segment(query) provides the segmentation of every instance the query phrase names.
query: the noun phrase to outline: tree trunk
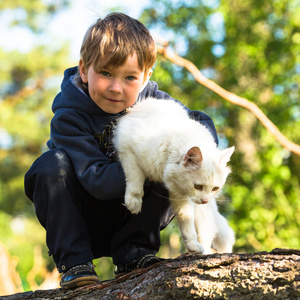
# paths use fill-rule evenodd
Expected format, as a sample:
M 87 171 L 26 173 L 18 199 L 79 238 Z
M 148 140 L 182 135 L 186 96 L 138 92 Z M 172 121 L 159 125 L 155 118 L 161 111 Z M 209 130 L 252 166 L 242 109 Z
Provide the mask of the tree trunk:
M 79 288 L 74 290 L 65 291 L 61 289 L 49 290 L 22 293 L 0 298 L 9 300 L 22 299 L 57 299 L 152 299 L 253 299 L 257 300 L 278 299 L 300 299 L 300 250 L 284 249 L 274 249 L 274 251 L 245 254 L 219 254 L 205 255 L 188 253 L 174 259 L 159 263 L 146 269 L 140 269 L 116 279 L 104 282 L 102 284 Z

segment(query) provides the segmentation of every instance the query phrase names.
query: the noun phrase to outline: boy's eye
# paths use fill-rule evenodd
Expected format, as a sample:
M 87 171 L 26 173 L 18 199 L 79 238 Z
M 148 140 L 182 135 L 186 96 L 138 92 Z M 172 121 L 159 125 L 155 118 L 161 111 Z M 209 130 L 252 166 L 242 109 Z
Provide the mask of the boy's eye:
M 194 188 L 201 191 L 203 190 L 203 185 L 199 184 L 194 184 Z
M 131 81 L 137 79 L 133 76 L 127 76 L 126 79 Z
M 100 74 L 107 77 L 110 76 L 110 73 L 106 71 L 101 71 Z

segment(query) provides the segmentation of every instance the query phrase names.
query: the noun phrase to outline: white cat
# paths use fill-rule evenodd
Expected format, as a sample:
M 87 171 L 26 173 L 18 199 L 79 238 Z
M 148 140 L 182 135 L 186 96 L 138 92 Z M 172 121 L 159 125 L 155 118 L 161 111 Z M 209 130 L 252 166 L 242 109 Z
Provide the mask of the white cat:
M 161 100 L 148 98 L 143 101 L 134 105 L 124 117 L 120 118 L 115 128 L 113 141 L 126 176 L 126 183 L 125 204 L 131 212 L 136 214 L 141 211 L 144 182 L 146 178 L 163 183 L 169 191 L 169 199 L 176 215 L 186 248 L 190 251 L 204 253 L 211 253 L 211 247 L 220 252 L 232 252 L 234 241 L 234 234 L 226 220 L 218 211 L 217 205 L 214 197 L 222 188 L 231 169 L 226 165 L 234 151 L 234 147 L 223 150 L 218 149 L 211 134 L 208 129 L 197 121 L 190 119 L 186 110 L 179 104 L 172 100 Z

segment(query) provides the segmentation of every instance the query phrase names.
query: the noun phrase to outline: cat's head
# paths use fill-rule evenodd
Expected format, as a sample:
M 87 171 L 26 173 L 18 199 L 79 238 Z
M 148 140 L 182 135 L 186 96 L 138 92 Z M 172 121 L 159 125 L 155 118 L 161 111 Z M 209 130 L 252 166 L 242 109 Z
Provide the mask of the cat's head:
M 222 188 L 231 169 L 227 165 L 234 151 L 234 147 L 228 148 L 224 150 L 214 149 L 210 152 L 202 153 L 199 147 L 192 147 L 187 152 L 179 164 L 176 173 L 174 168 L 169 169 L 172 173 L 170 177 L 171 186 L 168 187 L 173 193 L 180 197 L 188 196 L 192 201 L 198 204 L 205 204 L 209 202 Z

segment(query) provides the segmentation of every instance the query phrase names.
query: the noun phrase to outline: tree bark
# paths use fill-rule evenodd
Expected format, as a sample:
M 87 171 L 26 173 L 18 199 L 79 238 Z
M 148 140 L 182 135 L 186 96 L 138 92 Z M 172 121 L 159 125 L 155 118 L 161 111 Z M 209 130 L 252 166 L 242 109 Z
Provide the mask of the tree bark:
M 275 299 L 300 299 L 300 250 L 286 249 L 275 249 L 270 252 L 262 252 L 246 254 L 219 254 L 205 255 L 188 253 L 174 259 L 159 263 L 146 269 L 140 269 L 113 280 L 107 281 L 99 285 L 89 286 L 67 291 L 59 289 L 29 292 L 17 294 L 0 298 L 10 300 L 23 299 L 57 299 L 152 299 L 249 299 L 262 300 Z

